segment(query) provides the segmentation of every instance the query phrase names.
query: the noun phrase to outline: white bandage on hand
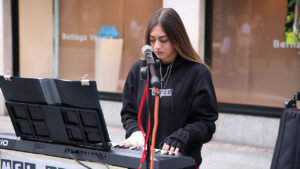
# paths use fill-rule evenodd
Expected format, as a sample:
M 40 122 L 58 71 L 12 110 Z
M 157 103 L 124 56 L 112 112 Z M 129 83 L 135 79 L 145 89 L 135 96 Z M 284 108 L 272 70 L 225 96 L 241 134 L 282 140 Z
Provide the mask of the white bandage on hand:
M 132 146 L 140 147 L 144 146 L 144 141 L 145 143 L 144 137 L 141 131 L 136 131 L 132 133 L 130 137 L 126 139 L 127 143 L 131 144 L 129 145 Z

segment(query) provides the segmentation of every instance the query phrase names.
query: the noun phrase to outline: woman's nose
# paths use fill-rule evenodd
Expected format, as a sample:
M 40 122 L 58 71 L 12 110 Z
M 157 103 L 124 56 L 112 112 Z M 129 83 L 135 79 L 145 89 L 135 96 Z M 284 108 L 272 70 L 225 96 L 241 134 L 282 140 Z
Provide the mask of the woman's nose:
M 158 41 L 156 41 L 154 45 L 154 49 L 160 49 L 161 47 L 161 43 Z

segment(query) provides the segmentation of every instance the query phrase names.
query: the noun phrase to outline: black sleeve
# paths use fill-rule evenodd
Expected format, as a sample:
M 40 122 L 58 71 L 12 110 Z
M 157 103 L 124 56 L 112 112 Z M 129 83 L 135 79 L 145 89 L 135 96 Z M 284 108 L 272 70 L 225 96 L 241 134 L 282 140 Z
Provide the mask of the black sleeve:
M 137 118 L 138 111 L 137 109 L 136 102 L 136 98 L 135 94 L 137 89 L 135 82 L 135 75 L 136 67 L 137 67 L 135 63 L 131 68 L 124 85 L 123 93 L 122 98 L 123 106 L 121 110 L 121 119 L 123 126 L 126 131 L 126 138 L 128 138 L 134 131 L 138 131 L 139 129 Z
M 184 128 L 180 128 L 174 132 L 163 141 L 172 146 L 171 144 L 176 145 L 180 148 L 183 147 L 184 149 L 180 151 L 183 152 L 191 145 L 200 145 L 209 141 L 210 141 L 216 128 L 215 123 L 218 117 L 217 106 L 217 102 L 213 85 L 210 74 L 207 70 L 205 73 L 201 75 L 199 79 L 196 83 L 193 90 L 193 97 L 190 110 L 189 121 Z
M 183 129 L 189 133 L 189 143 L 198 143 L 202 144 L 207 142 L 211 140 L 214 133 L 216 129 L 215 122 L 218 117 L 217 102 L 214 88 L 210 73 L 209 71 L 206 71 L 199 79 L 195 85 L 194 92 L 190 113 L 190 122 Z

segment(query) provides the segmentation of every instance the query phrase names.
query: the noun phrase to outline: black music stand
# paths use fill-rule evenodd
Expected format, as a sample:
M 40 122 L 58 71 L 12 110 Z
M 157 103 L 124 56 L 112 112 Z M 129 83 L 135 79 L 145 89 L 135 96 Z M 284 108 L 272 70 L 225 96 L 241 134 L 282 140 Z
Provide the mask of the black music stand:
M 54 143 L 100 149 L 105 151 L 109 151 L 111 147 L 110 139 L 107 130 L 102 110 L 99 102 L 97 89 L 95 81 L 68 81 L 56 79 L 45 79 L 25 78 L 4 76 L 0 76 L 0 87 L 6 101 L 6 106 L 17 136 L 23 139 Z

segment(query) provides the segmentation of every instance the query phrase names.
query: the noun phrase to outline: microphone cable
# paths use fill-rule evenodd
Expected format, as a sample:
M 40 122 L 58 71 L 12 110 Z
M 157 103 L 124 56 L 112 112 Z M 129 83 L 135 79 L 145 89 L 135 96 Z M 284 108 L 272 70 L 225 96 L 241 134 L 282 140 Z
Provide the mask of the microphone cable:
M 86 168 L 87 169 L 92 169 L 92 168 L 86 165 L 80 161 L 71 153 L 69 153 L 69 156 L 74 160 L 80 165 Z M 106 163 L 101 163 L 105 165 L 107 169 L 111 169 L 109 167 Z
M 69 156 L 73 159 L 79 164 L 81 165 L 87 169 L 93 169 L 88 166 L 79 161 L 72 153 L 69 153 Z
M 150 116 L 150 108 L 148 111 L 148 122 L 146 138 L 145 137 L 145 133 L 142 126 L 141 120 L 141 116 L 143 107 L 145 100 L 146 96 L 147 98 L 147 103 L 149 106 L 148 91 L 148 80 L 146 80 L 145 87 L 142 98 L 140 105 L 139 111 L 138 114 L 138 121 L 139 127 L 144 137 L 145 142 L 144 143 L 144 147 L 142 155 L 139 166 L 139 169 L 141 169 L 144 162 L 147 156 L 146 149 L 149 137 L 150 131 L 150 121 L 151 123 Z

